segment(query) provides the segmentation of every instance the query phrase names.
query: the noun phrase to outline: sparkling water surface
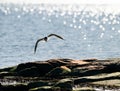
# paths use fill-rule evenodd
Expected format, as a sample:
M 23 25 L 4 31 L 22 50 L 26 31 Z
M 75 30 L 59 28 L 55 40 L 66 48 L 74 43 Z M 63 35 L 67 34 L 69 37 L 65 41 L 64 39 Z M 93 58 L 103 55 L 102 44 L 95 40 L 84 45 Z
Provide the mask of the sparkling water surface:
M 37 5 L 31 4 L 24 5 L 14 4 L 0 4 L 0 62 L 0 68 L 11 66 L 21 63 L 32 61 L 43 61 L 48 59 L 57 58 L 63 58 L 80 59 L 93 58 L 104 59 L 109 58 L 120 57 L 120 13 L 118 12 L 110 11 L 111 7 L 112 6 L 107 6 L 103 5 L 99 6 L 91 5 L 57 5 L 41 4 Z M 34 54 L 34 47 L 37 40 L 38 39 L 46 36 L 50 34 L 53 33 L 60 35 L 66 40 L 61 40 L 54 37 L 51 38 L 47 43 L 43 42 L 40 42 L 38 46 L 36 54 Z

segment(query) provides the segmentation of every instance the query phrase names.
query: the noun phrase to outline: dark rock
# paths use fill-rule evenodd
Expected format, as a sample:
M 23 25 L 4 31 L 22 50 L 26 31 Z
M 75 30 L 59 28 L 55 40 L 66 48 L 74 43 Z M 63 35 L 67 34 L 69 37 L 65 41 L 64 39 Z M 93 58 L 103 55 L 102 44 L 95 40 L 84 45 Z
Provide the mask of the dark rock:
M 120 63 L 119 62 L 117 63 L 111 63 L 104 66 L 106 66 L 103 71 L 106 73 L 116 72 L 120 72 Z
M 37 82 L 30 82 L 28 85 L 28 87 L 29 89 L 39 87 L 45 86 L 49 86 L 50 85 L 49 82 L 45 81 L 39 81 Z
M 36 72 L 38 72 L 37 76 L 39 73 L 39 76 L 43 76 L 48 72 L 53 69 L 52 65 L 47 62 L 31 62 L 29 63 L 19 64 L 18 66 L 14 71 L 18 73 L 18 74 L 21 73 L 22 70 L 22 74 L 25 70 L 25 69 L 29 71 L 29 73 L 31 69 L 33 73 L 34 70 L 35 71 L 35 75 L 36 77 Z M 23 77 L 25 75 L 24 73 Z M 31 75 L 33 75 L 32 73 Z M 27 75 L 27 74 L 26 73 L 26 75 Z M 29 75 L 28 74 L 28 76 L 29 76 Z
M 1 82 L 0 85 L 0 91 L 3 91 Z
M 44 86 L 42 87 L 35 88 L 28 90 L 31 91 L 53 91 L 52 87 L 50 86 Z
M 28 91 L 28 89 L 27 85 L 22 84 L 18 84 L 16 85 L 6 85 L 2 87 L 2 90 L 5 91 Z
M 1 69 L 0 68 L 0 72 L 4 72 L 2 71 L 8 72 L 15 67 L 13 66 L 14 67 L 9 67 Z
M 104 71 L 102 70 L 106 67 L 105 66 L 97 62 L 93 62 L 92 60 L 92 62 L 85 65 L 79 66 L 78 68 L 78 66 L 72 69 L 71 74 L 71 76 L 76 76 L 80 77 L 83 76 L 87 76 L 99 74 L 102 72 Z
M 26 68 L 18 72 L 17 75 L 27 77 L 36 77 L 40 76 L 40 74 L 39 69 L 35 67 L 30 67 L 32 68 Z
M 6 72 L 2 71 L 4 72 L 0 72 L 0 77 L 9 76 L 11 76 L 15 74 L 10 72 Z
M 73 85 L 73 80 L 69 79 L 63 79 L 59 81 L 53 86 L 56 87 L 60 87 L 61 89 L 61 91 L 72 91 L 72 88 L 74 84 Z

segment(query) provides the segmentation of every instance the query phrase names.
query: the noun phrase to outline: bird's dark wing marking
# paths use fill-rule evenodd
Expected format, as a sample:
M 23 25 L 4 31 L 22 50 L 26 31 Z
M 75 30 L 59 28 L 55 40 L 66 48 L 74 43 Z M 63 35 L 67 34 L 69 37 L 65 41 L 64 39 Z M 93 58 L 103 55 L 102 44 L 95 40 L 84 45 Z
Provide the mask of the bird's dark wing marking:
M 45 39 L 43 37 L 42 39 L 38 39 L 36 43 L 35 44 L 34 53 L 36 53 L 36 50 L 39 42 Z
M 52 34 L 48 35 L 48 37 L 55 36 L 63 40 L 64 40 L 62 37 L 56 34 Z

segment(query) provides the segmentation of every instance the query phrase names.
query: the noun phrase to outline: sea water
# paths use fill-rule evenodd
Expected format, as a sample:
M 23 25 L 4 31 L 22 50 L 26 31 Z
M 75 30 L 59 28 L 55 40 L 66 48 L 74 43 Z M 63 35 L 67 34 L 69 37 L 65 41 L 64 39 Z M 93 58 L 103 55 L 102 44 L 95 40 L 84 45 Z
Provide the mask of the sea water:
M 118 12 L 113 12 L 118 10 L 117 9 L 113 10 L 114 9 L 110 6 L 100 5 L 101 6 L 91 5 L 58 5 L 52 4 L 54 5 L 44 4 L 0 4 L 0 68 L 12 66 L 21 63 L 33 61 L 43 61 L 48 59 L 59 58 L 81 59 L 92 58 L 104 59 L 109 58 L 120 57 L 120 13 Z M 57 34 L 63 37 L 64 39 L 65 40 L 61 40 L 53 36 L 52 36 L 48 42 L 39 42 L 37 49 L 36 54 L 34 54 L 34 48 L 36 41 L 40 38 L 47 36 L 52 33 Z

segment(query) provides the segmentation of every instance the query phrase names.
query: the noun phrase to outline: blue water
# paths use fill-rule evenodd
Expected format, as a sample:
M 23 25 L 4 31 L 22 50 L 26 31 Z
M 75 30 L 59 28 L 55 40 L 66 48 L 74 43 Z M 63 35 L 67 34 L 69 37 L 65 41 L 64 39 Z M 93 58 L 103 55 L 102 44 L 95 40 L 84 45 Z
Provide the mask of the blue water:
M 120 57 L 120 13 L 106 12 L 103 6 L 103 10 L 99 10 L 98 7 L 94 6 L 80 5 L 82 6 L 76 5 L 48 5 L 44 4 L 36 5 L 29 5 L 9 4 L 0 4 L 0 68 L 11 66 L 21 63 L 31 61 L 43 61 L 48 59 L 57 58 L 66 58 L 79 59 L 94 58 L 103 59 L 116 57 Z M 51 38 L 47 43 L 43 42 L 40 42 L 38 46 L 36 54 L 34 54 L 34 49 L 35 43 L 37 39 L 41 38 L 50 34 L 50 33 L 54 33 L 59 35 L 61 36 L 66 40 L 60 40 L 54 37 Z

